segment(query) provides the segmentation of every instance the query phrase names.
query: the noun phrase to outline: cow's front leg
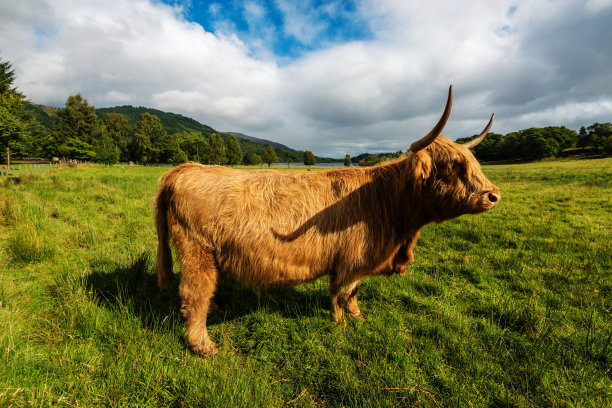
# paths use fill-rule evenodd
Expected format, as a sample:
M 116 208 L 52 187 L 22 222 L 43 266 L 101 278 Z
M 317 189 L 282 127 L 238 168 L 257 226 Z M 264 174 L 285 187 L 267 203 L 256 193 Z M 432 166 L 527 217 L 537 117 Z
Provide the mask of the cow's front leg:
M 358 306 L 356 297 L 358 288 L 360 284 L 360 280 L 352 280 L 342 279 L 336 275 L 337 276 L 332 276 L 330 287 L 331 311 L 331 317 L 332 321 L 346 325 L 343 308 L 345 303 L 347 304 L 348 313 L 351 318 L 358 318 L 363 319 L 363 317 Z
M 352 289 L 350 289 L 347 300 L 347 310 L 350 317 L 354 319 L 365 320 L 364 316 L 361 312 L 357 302 L 357 293 L 360 285 L 360 281 L 356 281 L 353 285 Z

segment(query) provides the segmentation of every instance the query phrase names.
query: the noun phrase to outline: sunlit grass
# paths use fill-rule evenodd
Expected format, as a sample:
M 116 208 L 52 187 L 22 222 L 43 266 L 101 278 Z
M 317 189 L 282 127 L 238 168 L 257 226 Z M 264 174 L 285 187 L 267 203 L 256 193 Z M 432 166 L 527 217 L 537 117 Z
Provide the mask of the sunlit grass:
M 167 291 L 158 291 L 154 274 L 156 239 L 152 216 L 152 202 L 159 176 L 168 168 L 84 167 L 31 176 L 19 184 L 7 183 L 0 187 L 0 406 L 284 406 L 607 406 L 612 398 L 611 374 L 612 358 L 612 245 L 612 159 L 485 166 L 487 176 L 502 189 L 502 201 L 495 211 L 425 228 L 415 250 L 416 259 L 404 276 L 365 279 L 358 297 L 367 322 L 350 322 L 346 329 L 329 322 L 328 279 L 293 288 L 269 288 L 256 293 L 230 280 L 221 283 L 215 298 L 223 311 L 209 318 L 209 332 L 221 347 L 220 354 L 203 361 L 185 349 L 177 279 Z

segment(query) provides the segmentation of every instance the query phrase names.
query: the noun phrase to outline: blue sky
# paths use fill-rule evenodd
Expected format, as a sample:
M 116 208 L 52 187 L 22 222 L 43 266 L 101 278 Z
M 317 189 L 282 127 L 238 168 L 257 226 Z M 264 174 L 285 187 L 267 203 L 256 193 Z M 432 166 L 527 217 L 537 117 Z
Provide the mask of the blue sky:
M 452 139 L 472 135 L 481 131 L 493 111 L 497 114 L 492 131 L 500 134 L 535 126 L 565 126 L 574 129 L 597 122 L 612 122 L 612 0 L 473 0 L 458 2 L 431 0 L 424 2 L 387 0 L 324 1 L 258 0 L 239 1 L 161 0 L 0 0 L 0 58 L 14 64 L 17 87 L 33 102 L 62 107 L 68 96 L 79 92 L 97 107 L 131 104 L 184 114 L 221 131 L 236 131 L 325 156 L 404 150 L 433 126 L 442 111 L 449 83 L 454 85 L 453 111 L 445 131 Z
M 251 46 L 253 52 L 271 52 L 281 60 L 293 60 L 310 51 L 351 41 L 366 41 L 372 38 L 372 34 L 367 23 L 357 12 L 357 7 L 354 1 L 291 1 L 287 0 L 265 1 L 214 1 L 191 0 L 187 1 L 166 1 L 164 3 L 182 8 L 185 18 L 201 25 L 207 31 L 227 35 L 235 34 L 245 43 Z

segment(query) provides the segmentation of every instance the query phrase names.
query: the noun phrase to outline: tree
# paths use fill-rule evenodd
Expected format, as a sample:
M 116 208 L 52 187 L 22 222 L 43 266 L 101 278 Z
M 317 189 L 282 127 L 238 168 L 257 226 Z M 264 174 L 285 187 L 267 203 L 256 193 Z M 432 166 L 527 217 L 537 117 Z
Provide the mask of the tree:
M 547 157 L 552 157 L 560 151 L 560 147 L 558 142 L 554 139 L 541 136 L 531 138 L 526 138 L 523 140 L 525 151 L 523 158 L 530 160 L 540 160 Z
M 119 159 L 123 161 L 129 161 L 129 155 L 128 146 L 129 142 L 133 136 L 133 130 L 125 116 L 120 113 L 108 113 L 103 116 L 102 121 L 105 126 L 108 135 L 116 147 L 119 148 L 120 154 Z
M 612 155 L 612 135 L 608 135 L 606 139 L 603 147 L 606 154 L 610 155 L 611 153 Z
M 502 158 L 500 152 L 501 150 L 499 146 L 500 142 L 504 136 L 501 134 L 492 133 L 488 133 L 484 140 L 476 146 L 473 150 L 474 156 L 480 161 L 488 161 L 501 160 Z M 465 138 L 460 138 L 455 141 L 458 143 L 463 144 L 477 137 L 479 135 L 475 135 Z
M 53 127 L 53 132 L 60 146 L 64 144 L 70 139 L 75 139 L 91 145 L 96 136 L 100 136 L 100 125 L 93 105 L 89 105 L 87 99 L 82 97 L 79 93 L 68 97 L 65 104 L 65 108 L 58 109 L 56 113 L 58 120 Z
M 173 136 L 165 134 L 158 142 L 157 148 L 158 154 L 158 163 L 167 163 L 176 165 L 184 163 L 188 161 L 188 157 L 185 153 L 180 147 L 178 139 L 172 135 Z
M 149 163 L 160 162 L 158 157 L 160 152 L 159 147 L 160 143 L 167 135 L 166 131 L 164 130 L 158 117 L 147 113 L 143 113 L 135 127 L 134 135 L 128 149 L 131 160 L 144 163 Z
M 351 159 L 349 154 L 346 154 L 344 161 L 344 166 L 347 167 L 351 167 L 352 165 Z
M 1 149 L 0 154 L 5 153 L 6 162 L 10 165 L 11 154 L 22 153 L 26 148 L 26 141 L 29 135 L 27 125 L 22 119 L 21 115 L 23 108 L 21 96 L 7 92 L 0 94 L 0 143 Z
M 368 156 L 359 162 L 359 165 L 362 166 L 373 166 L 379 163 L 380 161 L 380 159 L 374 154 L 369 154 Z
M 584 148 L 584 147 L 588 146 L 588 142 L 587 137 L 588 139 L 588 134 L 585 127 L 581 126 L 579 131 L 578 136 L 577 146 L 580 147 Z
M 262 161 L 261 157 L 255 153 L 251 151 L 250 151 L 246 153 L 245 154 L 243 158 L 243 164 L 248 165 L 259 165 Z
M 311 166 L 315 164 L 315 158 L 312 152 L 308 150 L 304 152 L 303 157 L 303 161 L 304 165 L 309 166 Z
M 599 153 L 603 153 L 606 149 L 607 143 L 607 139 L 612 136 L 612 123 L 595 123 L 588 127 L 587 128 L 588 133 L 587 140 L 587 145 L 590 145 L 595 151 Z
M 497 153 L 496 155 L 499 160 L 511 160 L 518 159 L 522 153 L 521 152 L 521 135 L 517 132 L 512 132 L 507 134 L 498 142 L 497 147 Z
M 0 59 L 0 95 L 5 94 L 14 94 L 22 96 L 13 85 L 15 78 L 14 71 L 12 68 L 12 64 L 8 61 L 2 62 Z
M 225 146 L 221 137 L 218 133 L 214 133 L 210 135 L 208 143 L 207 155 L 209 164 L 213 164 L 222 165 L 226 163 L 226 151 Z
M 94 142 L 94 153 L 95 151 L 94 161 L 98 163 L 111 164 L 115 164 L 119 161 L 120 153 L 120 148 L 116 146 L 116 145 L 113 139 L 105 129 L 104 129 L 100 138 Z
M 230 134 L 228 138 L 227 161 L 229 165 L 236 165 L 242 163 L 242 153 L 240 145 L 238 140 L 234 134 Z
M 24 111 L 24 96 L 13 86 L 14 78 L 14 71 L 9 61 L 2 62 L 0 59 L 0 154 L 6 153 L 6 162 L 10 165 L 11 152 L 19 154 L 23 154 L 27 150 L 29 135 L 28 121 Z
M 576 131 L 568 129 L 563 126 L 559 127 L 555 126 L 551 126 L 543 128 L 543 136 L 548 139 L 552 139 L 556 141 L 558 145 L 558 149 L 554 154 L 556 155 L 560 153 L 565 149 L 575 147 L 577 143 L 578 139 L 578 135 Z
M 73 159 L 82 160 L 93 160 L 96 156 L 96 151 L 94 146 L 79 139 L 71 137 L 64 141 L 58 148 L 57 152 L 61 157 L 65 157 Z
M 207 143 L 202 133 L 193 131 L 194 132 L 186 132 L 176 133 L 173 135 L 177 140 L 181 149 L 185 152 L 189 160 L 200 162 L 200 163 L 207 162 L 206 157 Z
M 272 163 L 276 163 L 278 162 L 278 158 L 276 154 L 275 150 L 272 146 L 268 146 L 262 157 L 262 162 L 267 163 L 269 167 L 270 167 Z

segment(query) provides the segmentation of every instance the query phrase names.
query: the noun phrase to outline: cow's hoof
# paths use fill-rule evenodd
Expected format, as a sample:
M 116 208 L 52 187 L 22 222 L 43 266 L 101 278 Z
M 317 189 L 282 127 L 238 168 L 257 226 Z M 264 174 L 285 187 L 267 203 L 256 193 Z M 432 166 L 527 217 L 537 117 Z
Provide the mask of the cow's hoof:
M 366 321 L 366 318 L 364 314 L 362 313 L 358 313 L 360 314 L 352 315 L 348 315 L 353 319 L 362 321 Z
M 192 349 L 195 353 L 204 358 L 209 357 L 217 353 L 218 351 L 217 345 L 213 342 L 211 341 L 206 344 Z
M 332 322 L 336 324 L 340 327 L 347 327 L 347 322 L 343 315 L 342 317 L 332 317 Z

